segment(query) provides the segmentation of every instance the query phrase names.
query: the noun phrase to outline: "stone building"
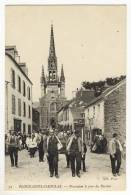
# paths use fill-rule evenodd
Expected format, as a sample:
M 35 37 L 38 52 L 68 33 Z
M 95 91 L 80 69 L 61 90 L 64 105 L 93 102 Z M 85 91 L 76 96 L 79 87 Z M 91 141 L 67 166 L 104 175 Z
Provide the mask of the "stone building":
M 39 131 L 40 127 L 40 114 L 38 110 L 39 109 L 37 109 L 33 107 L 32 108 L 32 130 L 35 131 Z
M 51 25 L 51 29 L 50 44 L 48 62 L 48 74 L 46 77 L 44 71 L 44 66 L 42 66 L 41 85 L 41 89 L 40 108 L 40 127 L 41 129 L 45 129 L 51 126 L 53 127 L 57 127 L 58 122 L 57 117 L 57 112 L 62 105 L 63 105 L 66 100 L 65 95 L 65 79 L 63 66 L 62 64 L 61 70 L 61 74 L 59 78 L 58 73 L 58 67 L 56 54 L 55 49 L 54 36 L 53 29 L 53 25 Z
M 15 131 L 19 131 L 23 133 L 31 133 L 32 129 L 32 83 L 28 76 L 28 70 L 25 63 L 20 63 L 20 58 L 16 49 L 16 46 L 6 46 L 5 51 L 5 128 L 6 134 L 10 129 L 14 129 Z
M 96 134 L 100 133 L 100 132 L 106 136 L 108 140 L 111 138 L 113 133 L 118 133 L 123 144 L 125 142 L 126 136 L 126 79 L 124 79 L 117 84 L 105 90 L 101 95 L 96 98 L 95 98 L 86 106 L 85 111 L 85 126 L 91 135 L 92 139 Z

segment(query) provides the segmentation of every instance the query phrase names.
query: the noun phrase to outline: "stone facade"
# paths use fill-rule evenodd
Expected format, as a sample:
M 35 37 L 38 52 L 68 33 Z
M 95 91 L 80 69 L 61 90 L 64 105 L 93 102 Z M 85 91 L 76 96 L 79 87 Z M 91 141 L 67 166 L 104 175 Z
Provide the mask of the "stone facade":
M 120 138 L 122 143 L 124 143 L 126 139 L 126 79 L 124 79 L 114 86 L 110 87 L 104 91 L 101 95 L 96 98 L 95 98 L 86 106 L 85 111 L 85 128 L 92 134 L 94 134 L 100 132 L 99 130 L 106 136 L 107 140 L 111 139 L 113 133 L 117 133 L 118 134 Z
M 126 81 L 124 80 L 110 93 L 105 97 L 104 106 L 104 118 L 105 122 L 104 129 L 106 137 L 109 139 L 112 137 L 112 133 L 116 132 L 117 133 L 118 133 L 123 144 L 124 141 L 125 143 L 126 135 Z

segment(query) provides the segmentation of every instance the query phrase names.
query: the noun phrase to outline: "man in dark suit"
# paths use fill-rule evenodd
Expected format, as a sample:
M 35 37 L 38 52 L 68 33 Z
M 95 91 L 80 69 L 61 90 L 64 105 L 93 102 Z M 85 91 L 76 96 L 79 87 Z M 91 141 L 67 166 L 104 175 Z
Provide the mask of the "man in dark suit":
M 11 167 L 15 167 L 14 166 L 18 167 L 18 150 L 20 147 L 19 141 L 18 137 L 14 131 L 15 130 L 10 130 L 10 134 L 7 139 L 8 150 L 9 152 L 11 163 Z
M 118 137 L 117 133 L 114 133 L 113 136 L 114 137 L 110 140 L 109 145 L 109 149 L 111 164 L 112 172 L 113 176 L 120 176 L 120 173 L 119 173 L 121 165 L 121 154 L 123 150 L 122 146 L 118 138 Z
M 82 140 L 81 140 L 79 131 L 74 131 L 74 132 L 70 138 L 67 146 L 67 151 L 69 155 L 70 153 L 71 169 L 72 173 L 72 177 L 75 177 L 75 173 L 78 177 L 80 177 L 81 161 L 82 144 Z
M 47 155 L 49 167 L 50 175 L 50 177 L 53 177 L 55 173 L 55 177 L 58 178 L 59 178 L 58 171 L 58 144 L 60 144 L 60 140 L 58 138 L 55 134 L 53 130 L 54 129 L 50 129 L 48 138 L 47 139 Z

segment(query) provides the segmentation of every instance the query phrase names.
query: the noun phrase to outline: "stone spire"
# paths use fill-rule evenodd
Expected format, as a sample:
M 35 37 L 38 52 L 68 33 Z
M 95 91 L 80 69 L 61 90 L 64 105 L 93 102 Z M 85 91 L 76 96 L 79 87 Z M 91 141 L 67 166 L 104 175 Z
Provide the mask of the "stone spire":
M 49 57 L 50 55 L 54 57 L 55 55 L 56 57 L 55 52 L 55 47 L 54 38 L 53 25 L 51 25 L 51 31 L 50 40 L 50 44 Z
M 55 45 L 54 38 L 53 25 L 51 25 L 51 29 L 50 42 L 49 54 L 48 63 L 48 69 L 52 70 L 53 69 L 57 70 L 57 59 L 55 51 Z
M 41 84 L 44 84 L 45 86 L 46 82 L 44 71 L 44 66 L 42 64 L 42 69 L 41 80 Z
M 61 82 L 65 82 L 65 76 L 64 75 L 63 64 L 61 68 L 61 73 L 60 80 Z
M 44 72 L 44 66 L 42 64 L 42 70 L 41 79 L 40 83 L 41 81 L 41 97 L 43 97 L 46 93 L 46 80 Z

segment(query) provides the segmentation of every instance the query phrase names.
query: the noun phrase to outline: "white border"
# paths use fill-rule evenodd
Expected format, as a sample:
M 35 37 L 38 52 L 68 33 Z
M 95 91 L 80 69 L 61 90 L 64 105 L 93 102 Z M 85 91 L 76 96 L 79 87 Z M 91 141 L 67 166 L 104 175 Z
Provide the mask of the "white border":
M 4 7 L 5 5 L 18 4 L 16 5 L 24 4 L 29 5 L 46 4 L 50 5 L 59 4 L 89 4 L 94 5 L 92 4 L 99 5 L 103 4 L 107 5 L 113 4 L 111 5 L 120 4 L 126 4 L 127 6 L 127 187 L 128 187 L 126 192 L 88 192 L 90 191 L 84 192 L 57 192 L 53 192 L 54 195 L 63 193 L 64 194 L 68 193 L 71 194 L 79 194 L 84 193 L 97 194 L 104 193 L 108 194 L 109 193 L 114 194 L 119 193 L 123 194 L 127 194 L 131 192 L 131 180 L 130 176 L 131 170 L 131 156 L 130 152 L 131 146 L 131 129 L 129 121 L 130 121 L 129 117 L 131 116 L 131 102 L 130 104 L 131 96 L 130 90 L 131 76 L 131 25 L 131 20 L 130 22 L 131 14 L 131 1 L 129 0 L 44 0 L 0 0 L 0 114 L 1 112 L 0 121 L 0 172 L 0 194 L 10 194 L 14 195 L 19 194 L 48 194 L 52 194 L 52 192 L 32 192 L 34 191 L 26 192 L 5 192 L 4 189 L 4 159 L 3 161 L 4 155 L 4 135 L 4 104 L 4 85 L 5 87 L 4 78 L 4 48 L 5 44 L 4 37 L 5 34 L 4 29 Z

